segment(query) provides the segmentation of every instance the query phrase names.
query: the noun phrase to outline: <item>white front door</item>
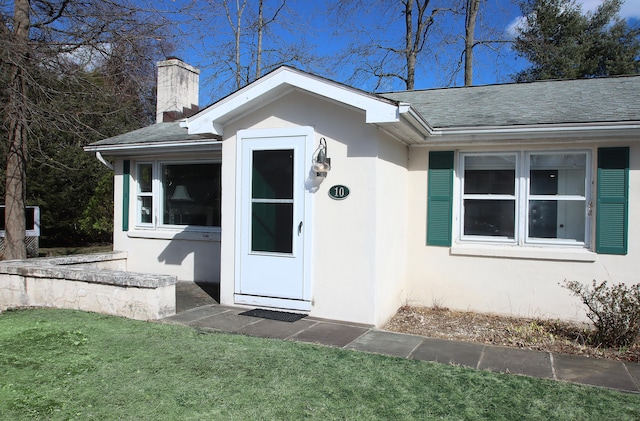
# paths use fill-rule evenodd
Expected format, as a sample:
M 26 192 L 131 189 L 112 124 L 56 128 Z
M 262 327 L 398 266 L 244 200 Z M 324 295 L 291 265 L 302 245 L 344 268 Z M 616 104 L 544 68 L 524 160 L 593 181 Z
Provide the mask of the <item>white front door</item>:
M 313 132 L 308 128 L 296 129 L 250 130 L 238 132 L 238 150 L 239 158 L 237 206 L 240 216 L 236 229 L 236 274 L 235 303 L 289 309 L 310 310 L 310 282 L 308 274 L 308 243 L 311 232 L 308 217 L 310 209 L 308 194 L 305 190 L 305 180 L 310 160 L 308 153 L 312 146 Z

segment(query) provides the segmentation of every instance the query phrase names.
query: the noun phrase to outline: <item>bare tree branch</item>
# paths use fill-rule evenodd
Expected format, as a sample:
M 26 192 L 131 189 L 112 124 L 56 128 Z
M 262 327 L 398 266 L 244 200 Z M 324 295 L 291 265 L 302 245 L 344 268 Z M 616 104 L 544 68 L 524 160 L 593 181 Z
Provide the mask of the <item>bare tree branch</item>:
M 165 37 L 162 19 L 147 19 L 150 13 L 131 6 L 123 0 L 16 0 L 12 11 L 4 6 L 0 11 L 0 42 L 3 47 L 0 53 L 0 79 L 2 83 L 2 114 L 4 118 L 0 131 L 6 138 L 6 168 L 3 191 L 7 208 L 5 223 L 7 232 L 5 258 L 23 258 L 27 255 L 24 239 L 24 208 L 27 196 L 27 171 L 31 165 L 29 157 L 37 157 L 33 164 L 79 170 L 80 166 L 67 165 L 53 157 L 58 146 L 71 148 L 82 154 L 81 145 L 88 140 L 111 136 L 144 123 L 144 114 L 130 113 L 132 102 L 147 104 L 153 95 L 151 88 L 154 84 L 155 62 L 148 54 L 162 43 L 157 40 Z M 111 117 L 133 119 L 127 122 L 120 120 L 109 130 L 101 130 Z

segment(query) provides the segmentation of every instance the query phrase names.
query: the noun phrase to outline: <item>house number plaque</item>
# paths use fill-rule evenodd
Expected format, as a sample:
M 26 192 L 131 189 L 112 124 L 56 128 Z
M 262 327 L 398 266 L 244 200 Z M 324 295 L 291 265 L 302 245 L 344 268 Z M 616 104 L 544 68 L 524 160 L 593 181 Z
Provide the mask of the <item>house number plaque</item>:
M 334 185 L 329 189 L 328 193 L 330 197 L 336 200 L 342 200 L 344 199 L 349 195 L 350 191 L 348 187 L 343 185 Z

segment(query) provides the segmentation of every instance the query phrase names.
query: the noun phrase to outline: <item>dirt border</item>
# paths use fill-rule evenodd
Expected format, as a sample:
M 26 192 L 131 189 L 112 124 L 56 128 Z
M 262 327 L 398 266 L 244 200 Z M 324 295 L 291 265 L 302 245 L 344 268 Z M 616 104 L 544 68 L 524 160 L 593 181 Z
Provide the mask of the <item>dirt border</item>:
M 512 317 L 473 312 L 453 311 L 446 308 L 432 308 L 416 307 L 405 305 L 399 309 L 396 315 L 382 328 L 391 331 L 419 335 L 429 337 L 505 346 L 526 349 L 630 362 L 640 362 L 640 344 L 637 343 L 628 348 L 622 349 L 604 348 L 592 345 L 593 330 L 589 324 L 578 325 L 556 320 Z

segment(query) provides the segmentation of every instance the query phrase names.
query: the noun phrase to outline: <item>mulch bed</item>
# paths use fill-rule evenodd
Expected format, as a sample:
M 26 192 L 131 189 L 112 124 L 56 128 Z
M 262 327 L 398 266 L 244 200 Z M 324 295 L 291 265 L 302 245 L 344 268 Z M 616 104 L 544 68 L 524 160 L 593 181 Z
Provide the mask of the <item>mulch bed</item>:
M 509 317 L 473 312 L 452 311 L 445 308 L 431 308 L 403 306 L 391 320 L 383 327 L 387 330 L 430 337 L 480 343 L 567 354 L 632 362 L 640 362 L 640 344 L 637 343 L 628 348 L 618 349 L 600 347 L 592 344 L 593 330 L 590 325 L 577 325 L 555 320 Z

